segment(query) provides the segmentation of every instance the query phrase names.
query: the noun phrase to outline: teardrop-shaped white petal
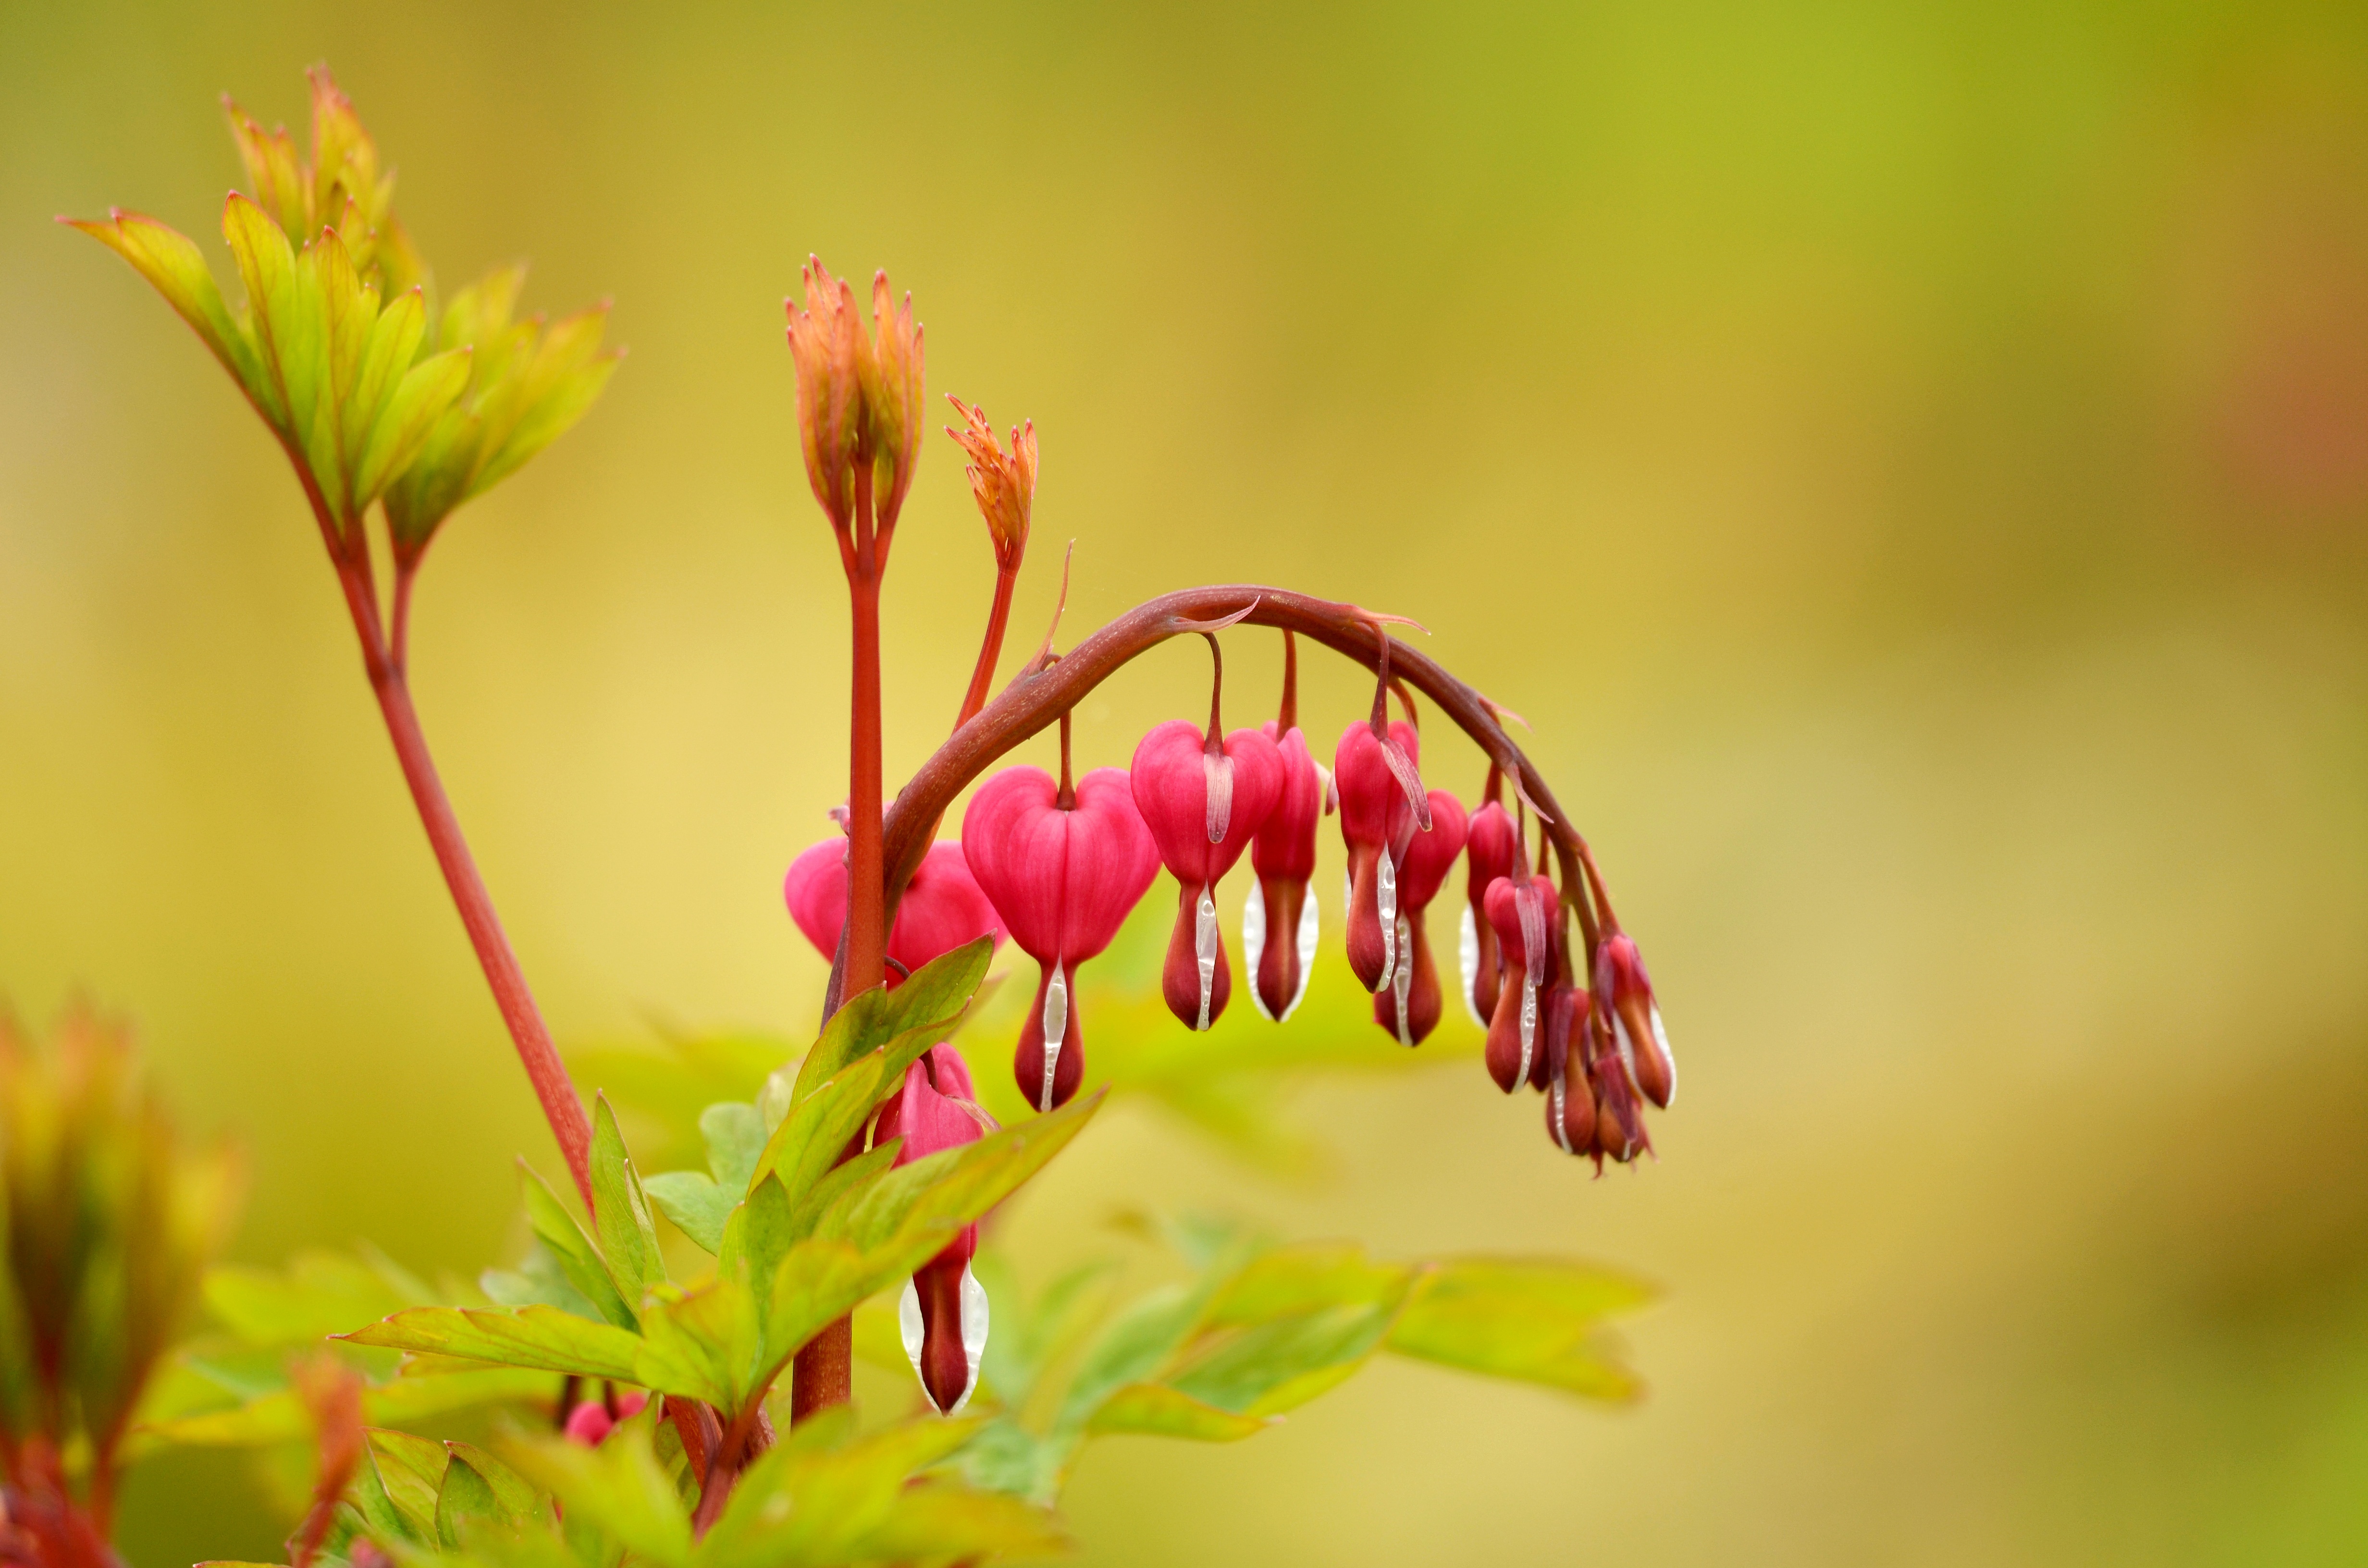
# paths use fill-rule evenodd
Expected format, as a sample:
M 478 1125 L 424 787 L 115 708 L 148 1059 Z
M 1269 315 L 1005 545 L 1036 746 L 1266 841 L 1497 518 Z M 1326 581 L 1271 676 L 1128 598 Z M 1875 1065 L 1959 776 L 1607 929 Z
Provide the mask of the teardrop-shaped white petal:
M 959 1415 L 978 1388 L 983 1357 L 989 1331 L 989 1304 L 987 1293 L 966 1264 L 960 1287 L 962 1340 L 967 1362 L 967 1379 L 963 1392 L 948 1415 Z
M 1245 971 L 1250 982 L 1249 988 L 1252 1003 L 1260 1017 L 1272 1022 L 1273 1017 L 1267 1007 L 1257 983 L 1265 946 L 1266 922 L 1263 887 L 1255 883 L 1250 887 L 1244 908 L 1242 930 Z
M 1304 896 L 1297 937 L 1300 966 L 1298 986 L 1282 1016 L 1286 1021 L 1304 999 L 1312 974 L 1318 939 L 1319 920 L 1316 902 L 1311 888 Z
M 1048 1112 L 1053 1108 L 1054 1078 L 1058 1057 L 1064 1039 L 1068 1009 L 1068 994 L 1064 962 L 1056 964 L 1048 985 L 1042 1018 L 1044 1045 L 1043 1076 L 1039 1107 L 1040 1111 Z
M 1462 997 L 1474 1022 L 1485 1029 L 1487 1021 L 1482 1017 L 1476 1004 L 1476 990 L 1479 978 L 1480 949 L 1476 920 L 1470 904 L 1466 903 L 1462 911 L 1459 939 L 1459 957 L 1462 978 Z
M 1395 964 L 1392 985 L 1395 1007 L 1396 1033 L 1399 1043 L 1410 1049 L 1416 1044 L 1410 1030 L 1410 994 L 1413 979 L 1413 965 L 1411 961 L 1411 921 L 1403 913 L 1395 918 L 1395 950 L 1407 958 Z
M 1396 868 L 1394 857 L 1385 852 L 1378 857 L 1377 874 L 1377 907 L 1384 948 L 1383 971 L 1376 990 L 1390 985 L 1395 970 L 1398 952 L 1395 937 L 1397 923 L 1397 887 Z
M 1204 1031 L 1210 1028 L 1213 983 L 1220 942 L 1217 914 L 1210 887 L 1204 886 L 1199 896 L 1196 906 L 1195 946 L 1200 982 L 1200 1006 L 1196 1030 Z

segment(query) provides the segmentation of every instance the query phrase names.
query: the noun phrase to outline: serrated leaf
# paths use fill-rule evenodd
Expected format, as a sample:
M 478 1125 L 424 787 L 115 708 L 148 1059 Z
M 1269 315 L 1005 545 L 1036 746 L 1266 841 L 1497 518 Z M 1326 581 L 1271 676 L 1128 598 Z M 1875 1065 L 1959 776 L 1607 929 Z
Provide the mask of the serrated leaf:
M 479 1287 L 492 1304 L 515 1307 L 541 1304 L 552 1307 L 598 1322 L 610 1321 L 580 1292 L 569 1279 L 551 1248 L 538 1236 L 531 1240 L 527 1253 L 516 1271 L 487 1269 L 480 1275 Z
M 341 1254 L 315 1251 L 298 1254 L 282 1271 L 223 1265 L 209 1271 L 202 1285 L 202 1298 L 212 1315 L 249 1344 L 278 1346 L 305 1345 L 410 1307 L 435 1303 L 415 1281 L 391 1278 L 381 1268 Z
M 595 1215 L 601 1254 L 610 1278 L 621 1298 L 637 1308 L 647 1290 L 666 1278 L 648 1203 L 605 1096 L 596 1095 L 593 1140 L 589 1158 Z
M 1389 1335 L 1403 1292 L 1380 1301 L 1340 1305 L 1261 1324 L 1228 1337 L 1170 1383 L 1180 1391 L 1218 1408 L 1250 1415 L 1272 1415 L 1299 1406 L 1354 1374 Z
M 950 1034 L 980 986 L 993 954 L 993 938 L 982 937 L 931 961 L 892 992 L 879 986 L 850 998 L 835 1014 L 798 1070 L 794 1097 L 800 1101 L 860 1055 L 911 1030 L 940 1029 L 939 1040 Z
M 546 1306 L 520 1308 L 428 1308 L 407 1311 L 339 1338 L 357 1344 L 449 1356 L 495 1364 L 633 1381 L 640 1336 L 621 1328 L 594 1322 Z
M 591 1239 L 541 1176 L 520 1159 L 521 1193 L 530 1228 L 548 1249 L 565 1278 L 607 1321 L 618 1326 L 632 1329 L 639 1324 L 637 1314 L 618 1290 Z
M 758 1159 L 768 1136 L 755 1105 L 737 1102 L 720 1102 L 704 1108 L 698 1121 L 707 1148 L 710 1171 L 717 1185 L 738 1196 L 748 1192 Z
M 943 1459 L 973 1435 L 977 1421 L 931 1417 L 851 1437 L 851 1421 L 834 1421 L 818 1431 L 801 1426 L 744 1471 L 723 1515 L 694 1554 L 695 1568 L 771 1568 L 783 1564 L 824 1564 L 888 1561 L 870 1541 L 901 1509 L 915 1472 Z M 920 1546 L 916 1531 L 906 1536 L 917 1549 L 899 1553 L 894 1561 L 950 1562 L 956 1556 Z
M 1638 1386 L 1633 1375 L 1593 1339 L 1605 1316 L 1649 1303 L 1654 1292 L 1644 1284 L 1591 1266 L 1551 1261 L 1465 1259 L 1443 1262 L 1432 1267 L 1388 1337 L 1393 1352 L 1473 1371 L 1539 1383 L 1592 1398 L 1621 1400 L 1634 1397 Z
M 1268 1419 L 1224 1411 L 1165 1384 L 1137 1383 L 1119 1388 L 1096 1409 L 1086 1428 L 1094 1436 L 1129 1434 L 1213 1442 L 1235 1441 L 1264 1430 L 1272 1423 Z

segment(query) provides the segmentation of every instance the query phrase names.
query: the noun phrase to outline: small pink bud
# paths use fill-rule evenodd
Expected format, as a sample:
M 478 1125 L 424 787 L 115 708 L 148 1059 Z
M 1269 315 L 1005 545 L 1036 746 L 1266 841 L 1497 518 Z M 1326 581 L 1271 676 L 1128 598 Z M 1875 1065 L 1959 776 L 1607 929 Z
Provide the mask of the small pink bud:
M 1179 885 L 1179 908 L 1163 973 L 1163 994 L 1172 1012 L 1190 1028 L 1206 1030 L 1222 1015 L 1230 994 L 1230 974 L 1214 903 L 1215 885 L 1240 858 L 1273 812 L 1285 782 L 1282 758 L 1274 742 L 1258 730 L 1238 729 L 1224 736 L 1221 749 L 1212 745 L 1213 732 L 1181 719 L 1156 725 L 1137 746 L 1130 774 L 1133 798 L 1165 865 Z
M 1002 769 L 981 787 L 964 814 L 962 843 L 969 869 L 1018 946 L 1043 966 L 1034 1005 L 1026 1017 L 1015 1058 L 1015 1074 L 1023 1096 L 1040 1110 L 1049 1110 L 1071 1098 L 1082 1079 L 1082 1035 L 1072 994 L 1076 965 L 1103 952 L 1158 871 L 1158 852 L 1134 802 L 1125 770 L 1103 767 L 1086 774 L 1065 807 L 1054 780 L 1041 769 L 1023 766 Z
M 1512 1094 L 1523 1082 L 1543 1083 L 1545 1062 L 1540 1048 L 1541 1007 L 1553 960 L 1553 940 L 1559 923 L 1555 889 L 1549 877 L 1516 875 L 1493 881 L 1485 896 L 1486 912 L 1500 944 L 1507 978 L 1489 1026 L 1485 1059 L 1492 1076 L 1504 1093 Z
M 1314 873 L 1318 824 L 1326 808 L 1326 787 L 1322 772 L 1308 752 L 1304 733 L 1295 725 L 1277 737 L 1275 721 L 1261 727 L 1276 746 L 1282 768 L 1282 788 L 1275 807 L 1252 841 L 1250 858 L 1260 886 L 1245 909 L 1245 965 L 1251 974 L 1253 1000 L 1263 1017 L 1277 1020 L 1287 1018 L 1304 994 L 1316 930 L 1315 904 L 1308 896 L 1308 884 Z
M 593 1401 L 578 1403 L 570 1413 L 564 1427 L 564 1435 L 567 1440 L 587 1447 L 598 1447 L 613 1428 L 615 1422 L 600 1403 Z
M 1422 1042 L 1436 1027 L 1442 1010 L 1441 993 L 1427 933 L 1426 912 L 1465 845 L 1467 824 L 1463 806 L 1447 790 L 1431 790 L 1428 796 L 1432 824 L 1429 832 L 1417 832 L 1404 852 L 1397 871 L 1398 911 L 1394 939 L 1399 960 L 1394 965 L 1391 983 L 1374 996 L 1373 1016 L 1382 1028 L 1409 1048 Z
M 1674 1099 L 1676 1070 L 1654 991 L 1634 941 L 1617 930 L 1608 932 L 1598 946 L 1594 977 L 1596 993 L 1607 999 L 1607 1011 L 1617 1048 L 1638 1088 L 1657 1107 L 1667 1108 Z
M 1626 1164 L 1652 1148 L 1644 1121 L 1640 1098 L 1617 1051 L 1600 1052 L 1588 1070 L 1596 1099 L 1595 1149 L 1600 1167 L 1602 1157 Z
M 992 937 L 998 948 L 1007 935 L 995 909 L 970 872 L 961 844 L 943 839 L 932 845 L 910 880 L 900 901 L 885 952 L 892 961 L 886 982 L 893 990 L 909 972 L 983 935 Z M 799 929 L 825 958 L 835 958 L 848 903 L 847 840 L 838 836 L 813 846 L 795 859 L 784 879 L 784 899 Z
M 1467 837 L 1467 908 L 1464 917 L 1464 997 L 1474 1019 L 1486 1024 L 1496 1009 L 1503 976 L 1497 940 L 1483 904 L 1488 886 L 1497 879 L 1510 876 L 1520 857 L 1520 839 L 1513 819 L 1499 801 L 1490 800 L 1471 813 Z
M 912 1297 L 920 1328 L 916 1345 L 909 1331 L 907 1349 L 928 1395 L 939 1411 L 950 1414 L 963 1404 L 974 1384 L 986 1335 L 985 1297 L 968 1270 L 976 1247 L 976 1223 L 967 1226 L 913 1277 Z M 976 1140 L 996 1124 L 977 1104 L 967 1065 L 951 1044 L 939 1044 L 908 1068 L 902 1085 L 882 1106 L 872 1134 L 875 1147 L 894 1137 L 902 1140 L 894 1163 L 900 1166 Z

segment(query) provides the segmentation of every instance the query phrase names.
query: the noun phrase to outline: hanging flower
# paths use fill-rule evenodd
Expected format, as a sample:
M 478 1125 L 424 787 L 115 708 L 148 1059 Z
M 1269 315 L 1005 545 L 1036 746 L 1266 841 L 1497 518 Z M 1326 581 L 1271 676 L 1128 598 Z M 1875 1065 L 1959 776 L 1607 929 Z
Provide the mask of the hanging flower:
M 1214 886 L 1240 858 L 1273 811 L 1284 785 L 1283 760 L 1274 742 L 1261 731 L 1239 728 L 1219 741 L 1214 715 L 1206 732 L 1190 721 L 1168 721 L 1155 727 L 1136 747 L 1132 772 L 1133 795 L 1162 859 L 1179 885 L 1178 914 L 1163 970 L 1163 994 L 1172 1013 L 1194 1030 L 1206 1030 L 1222 1015 L 1230 994 L 1230 971 L 1220 936 Z
M 1500 801 L 1490 798 L 1470 815 L 1466 843 L 1467 903 L 1462 916 L 1460 948 L 1463 998 L 1474 1021 L 1485 1027 L 1494 1013 L 1502 982 L 1503 966 L 1496 933 L 1486 914 L 1485 898 L 1491 882 L 1512 874 L 1520 855 L 1520 839 L 1515 822 Z
M 900 1324 L 906 1351 L 930 1400 L 944 1415 L 958 1413 L 974 1389 L 988 1330 L 988 1299 L 969 1267 L 977 1244 L 977 1225 L 973 1222 L 914 1275 L 900 1303 Z M 894 1164 L 900 1166 L 976 1140 L 996 1128 L 995 1120 L 979 1106 L 966 1063 L 951 1044 L 937 1044 L 908 1068 L 901 1086 L 882 1106 L 873 1130 L 874 1146 L 901 1138 Z
M 1538 1048 L 1543 993 L 1554 968 L 1554 947 L 1560 923 L 1554 885 L 1546 875 L 1523 875 L 1518 869 L 1513 877 L 1497 879 L 1486 894 L 1486 912 L 1499 941 L 1507 979 L 1490 1022 L 1486 1051 L 1486 1067 L 1501 1090 L 1510 1095 L 1526 1081 L 1543 1085 L 1544 1062 Z
M 1353 972 L 1371 993 L 1389 985 L 1395 967 L 1398 865 L 1415 834 L 1429 827 L 1429 801 L 1418 778 L 1419 736 L 1412 723 L 1389 722 L 1385 734 L 1376 730 L 1378 720 L 1349 724 L 1338 746 L 1334 765 L 1342 835 L 1349 852 L 1346 929 L 1348 954 Z
M 1072 1002 L 1075 968 L 1105 950 L 1157 872 L 1158 853 L 1134 802 L 1124 769 L 1095 768 L 1071 790 L 1037 767 L 1019 766 L 1001 770 L 982 786 L 964 814 L 962 844 L 968 867 L 1018 946 L 1042 965 L 1040 983 L 1015 1053 L 1015 1076 L 1023 1096 L 1041 1110 L 1051 1110 L 1074 1096 L 1083 1076 L 1082 1032 Z
M 1389 984 L 1373 996 L 1373 1017 L 1380 1026 L 1408 1048 L 1421 1043 L 1438 1025 L 1443 1001 L 1423 916 L 1465 845 L 1467 825 L 1463 806 L 1447 790 L 1430 790 L 1428 795 L 1432 825 L 1429 832 L 1417 832 L 1402 854 L 1396 875 L 1397 913 L 1392 939 L 1395 955 Z
M 1638 1088 L 1656 1106 L 1666 1109 L 1674 1100 L 1676 1071 L 1656 999 L 1634 941 L 1616 929 L 1607 932 L 1598 948 L 1594 978 L 1597 994 L 1606 999 L 1606 1010 L 1616 1049 Z
M 1318 820 L 1333 809 L 1329 777 L 1309 754 L 1304 732 L 1294 724 L 1278 734 L 1278 722 L 1268 722 L 1261 730 L 1276 744 L 1283 783 L 1275 807 L 1253 839 L 1249 857 L 1259 885 L 1246 901 L 1244 918 L 1245 966 L 1250 976 L 1252 999 L 1262 1017 L 1278 1021 L 1287 1019 L 1304 995 L 1318 934 L 1317 906 L 1308 892 L 1315 867 Z

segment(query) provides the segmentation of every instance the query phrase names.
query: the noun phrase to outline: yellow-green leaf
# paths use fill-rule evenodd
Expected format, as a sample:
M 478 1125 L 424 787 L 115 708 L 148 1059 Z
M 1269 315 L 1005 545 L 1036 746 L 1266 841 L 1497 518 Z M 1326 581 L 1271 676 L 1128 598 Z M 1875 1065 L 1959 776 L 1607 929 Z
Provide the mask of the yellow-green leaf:
M 1165 1384 L 1136 1383 L 1120 1388 L 1105 1401 L 1087 1422 L 1087 1432 L 1098 1436 L 1130 1434 L 1214 1442 L 1235 1441 L 1265 1430 L 1276 1418 L 1262 1418 L 1224 1411 Z
M 423 1308 L 404 1312 L 339 1338 L 357 1344 L 455 1357 L 489 1363 L 632 1381 L 640 1339 L 633 1333 L 547 1307 L 518 1308 Z
M 411 368 L 404 376 L 371 429 L 356 475 L 356 494 L 374 497 L 419 454 L 428 436 L 469 383 L 469 351 L 463 347 L 433 356 Z

